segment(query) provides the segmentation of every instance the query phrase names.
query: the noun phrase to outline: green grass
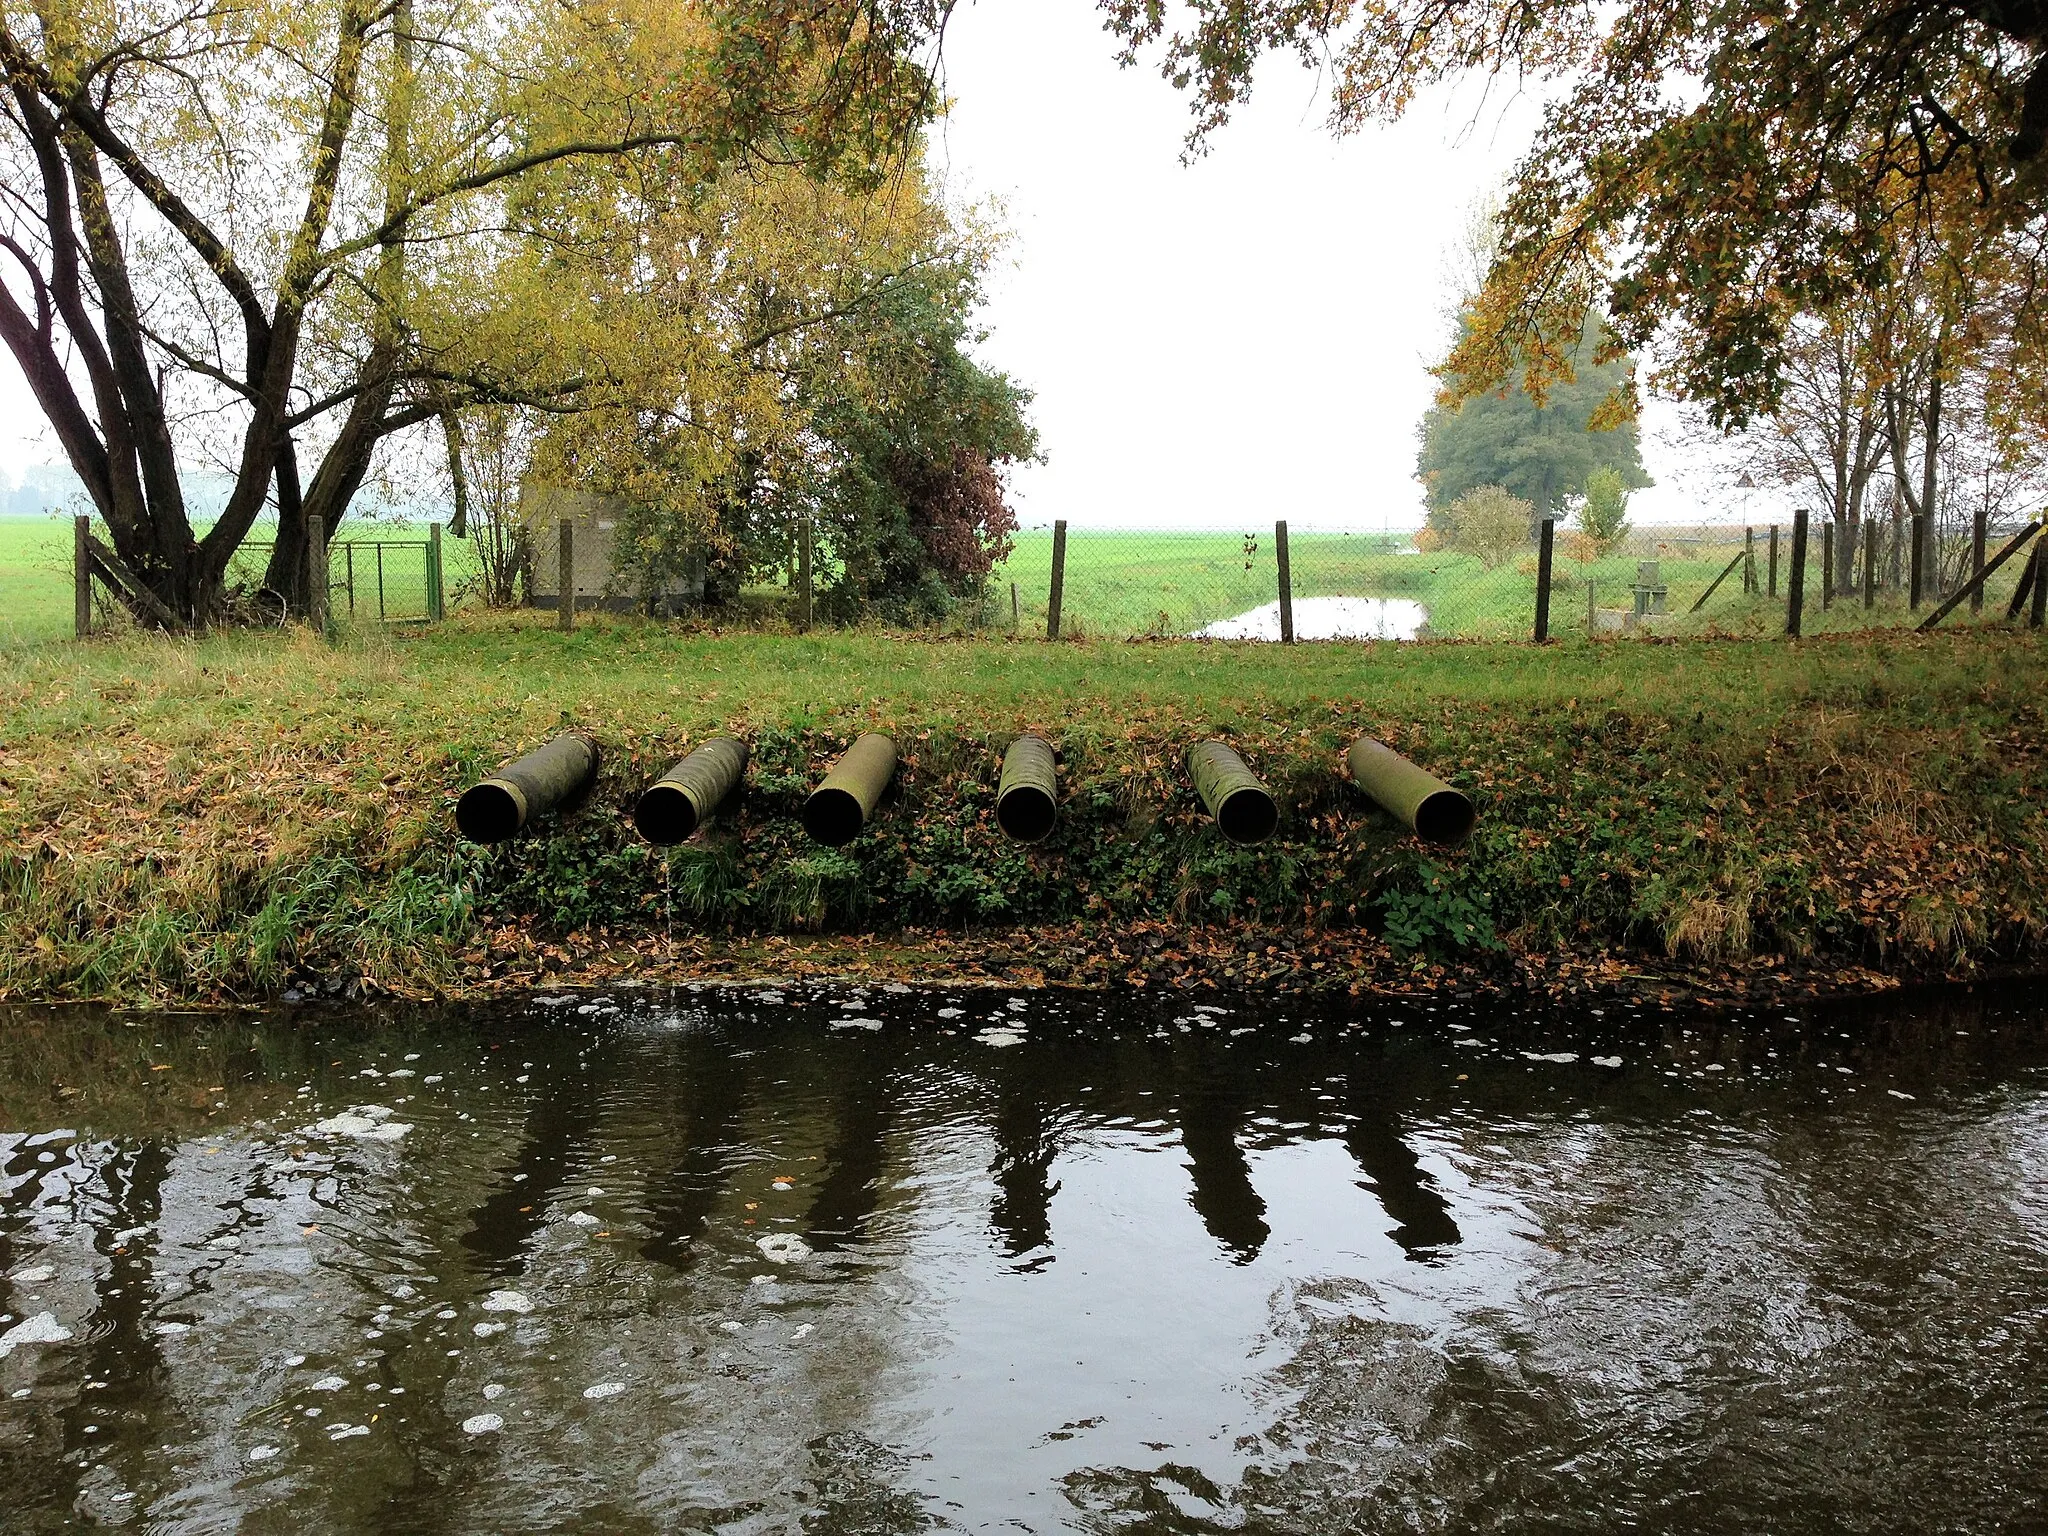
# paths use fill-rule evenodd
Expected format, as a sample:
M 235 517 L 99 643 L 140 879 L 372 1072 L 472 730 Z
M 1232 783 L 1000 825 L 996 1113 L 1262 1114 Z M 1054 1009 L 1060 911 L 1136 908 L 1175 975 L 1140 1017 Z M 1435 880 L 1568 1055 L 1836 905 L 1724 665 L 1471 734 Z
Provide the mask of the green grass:
M 0 647 L 67 637 L 74 630 L 71 516 L 0 517 Z M 418 545 L 429 537 L 426 523 L 346 522 L 332 553 L 333 606 L 338 619 L 368 623 L 378 615 L 376 541 L 392 545 Z M 393 621 L 425 617 L 424 559 L 417 548 L 385 549 L 385 612 Z M 473 544 L 445 536 L 443 550 L 445 588 L 451 605 L 459 603 L 476 570 Z M 230 566 L 230 583 L 259 584 L 268 558 L 268 534 L 260 524 Z M 101 622 L 122 622 L 103 599 L 99 603 Z
M 2048 932 L 2048 766 L 2038 679 L 2048 646 L 2028 631 L 1641 644 L 1280 646 L 1192 642 L 1059 644 L 872 632 L 771 635 L 589 617 L 568 636 L 533 614 L 460 616 L 442 627 L 353 630 L 331 645 L 301 631 L 30 645 L 0 653 L 0 995 L 185 997 L 260 993 L 310 969 L 418 992 L 459 985 L 504 949 L 583 932 L 630 943 L 689 934 L 1093 924 L 1112 934 L 1140 922 L 1381 934 L 1402 958 L 1510 949 L 1519 956 L 1675 955 L 1723 965 L 1770 953 L 1912 968 L 2039 958 Z M 492 851 L 463 845 L 450 826 L 451 797 L 508 755 L 573 725 L 600 740 L 606 767 L 586 805 Z M 637 841 L 628 814 L 639 789 L 697 740 L 725 730 L 747 734 L 755 750 L 746 810 L 714 837 L 666 855 Z M 1481 831 L 1462 853 L 1431 855 L 1358 800 L 1336 771 L 1344 745 L 1360 731 L 1382 736 L 1477 797 Z M 796 813 L 829 759 L 866 728 L 891 732 L 905 751 L 899 798 L 853 848 L 828 853 L 804 842 Z M 1238 743 L 1282 802 L 1282 835 L 1256 851 L 1219 845 L 1179 766 L 1187 743 L 1213 733 Z M 1021 729 L 1043 731 L 1061 750 L 1067 798 L 1054 842 L 1031 852 L 1004 844 L 989 817 L 999 750 Z
M 1278 576 L 1272 529 L 1250 538 L 1225 532 L 1069 531 L 1062 609 L 1062 631 L 1109 637 L 1192 634 L 1216 622 L 1278 601 Z M 1404 535 L 1295 533 L 1290 536 L 1290 576 L 1295 599 L 1323 596 L 1388 597 L 1418 601 L 1428 613 L 1425 638 L 1513 640 L 1532 633 L 1537 588 L 1534 550 L 1492 569 L 1470 554 L 1415 552 Z M 1657 560 L 1669 611 L 1646 624 L 1645 634 L 1775 634 L 1784 627 L 1785 601 L 1743 592 L 1740 570 L 1720 584 L 1699 614 L 1690 611 L 1743 546 L 1740 529 L 1644 529 L 1612 556 L 1584 564 L 1559 551 L 1553 572 L 1552 634 L 1585 634 L 1589 582 L 1597 609 L 1631 610 L 1639 560 Z M 1019 534 L 1011 558 L 995 572 L 997 624 L 1008 624 L 1010 582 L 1017 584 L 1022 632 L 1044 633 L 1050 581 L 1052 534 L 1033 529 Z M 1918 623 L 1900 592 L 1881 592 L 1872 611 L 1856 600 L 1839 600 L 1823 612 L 1816 547 L 1808 579 L 1805 627 L 1809 634 Z M 2014 559 L 1992 579 L 1983 618 L 2001 617 L 2023 563 Z M 1758 585 L 1768 585 L 1767 549 L 1760 538 L 1756 552 Z M 1789 548 L 1782 550 L 1781 580 L 1789 579 Z M 1971 621 L 1966 607 L 1949 622 Z
M 1233 533 L 1071 531 L 1062 604 L 1065 633 L 1108 638 L 1185 635 L 1277 601 L 1277 565 L 1270 528 L 1250 540 Z M 1420 603 L 1429 615 L 1424 638 L 1514 640 L 1530 634 L 1537 593 L 1533 552 L 1490 570 L 1469 554 L 1412 552 L 1405 535 L 1298 533 L 1289 540 L 1294 596 L 1400 597 Z M 1784 627 L 1784 600 L 1744 594 L 1739 571 L 1721 584 L 1701 613 L 1689 610 L 1741 547 L 1739 530 L 1641 530 L 1614 556 L 1584 565 L 1559 555 L 1554 575 L 1551 632 L 1565 638 L 1587 632 L 1587 583 L 1599 609 L 1629 610 L 1639 559 L 1657 559 L 1670 610 L 1644 627 L 1653 635 L 1776 634 Z M 0 645 L 60 637 L 72 628 L 69 520 L 0 518 Z M 375 540 L 416 544 L 428 535 L 425 524 L 347 523 L 334 555 L 332 605 L 338 620 L 370 623 L 380 615 Z M 1052 535 L 1036 529 L 1018 534 L 1012 555 L 993 575 L 991 604 L 978 620 L 1001 633 L 1011 624 L 1010 586 L 1017 585 L 1019 631 L 1043 634 L 1050 586 Z M 1821 604 L 1817 549 L 1807 595 L 1805 627 L 1810 634 L 1904 627 L 1920 620 L 1897 591 L 1881 592 L 1872 611 L 1855 598 Z M 420 550 L 385 550 L 382 616 L 401 621 L 425 616 L 424 562 Z M 473 544 L 443 537 L 446 589 L 451 607 L 460 607 L 476 571 Z M 1993 578 L 1979 623 L 2001 618 L 2024 562 L 2015 559 Z M 235 577 L 259 580 L 266 551 L 251 546 L 237 559 Z M 1758 541 L 1758 581 L 1766 580 L 1766 555 Z M 1947 621 L 1954 626 L 1974 621 L 1966 607 Z

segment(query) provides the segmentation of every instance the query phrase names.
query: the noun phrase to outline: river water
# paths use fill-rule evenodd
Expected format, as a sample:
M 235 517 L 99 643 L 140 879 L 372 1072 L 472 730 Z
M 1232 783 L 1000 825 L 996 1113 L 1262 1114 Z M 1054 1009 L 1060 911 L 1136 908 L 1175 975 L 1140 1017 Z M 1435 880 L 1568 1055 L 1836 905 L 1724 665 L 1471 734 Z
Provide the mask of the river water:
M 2048 1523 L 2048 1029 L 2038 1005 L 1961 996 L 1861 1010 L 1707 1017 L 1614 1008 L 1566 1018 L 1446 1003 L 1322 1013 L 1247 1002 L 760 988 L 558 996 L 472 1013 L 322 1009 L 214 1018 L 17 1010 L 0 1017 L 0 1527 L 26 1533 L 126 1523 L 158 1532 L 733 1532 L 1994 1531 Z

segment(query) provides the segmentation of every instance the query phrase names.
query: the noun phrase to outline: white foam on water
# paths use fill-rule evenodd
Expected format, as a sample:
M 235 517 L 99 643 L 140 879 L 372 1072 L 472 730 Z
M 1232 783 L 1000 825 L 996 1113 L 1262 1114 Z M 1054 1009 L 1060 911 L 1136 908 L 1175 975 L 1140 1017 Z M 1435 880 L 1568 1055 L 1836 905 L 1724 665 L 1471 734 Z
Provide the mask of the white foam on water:
M 4 1358 L 17 1348 L 26 1345 L 62 1343 L 75 1337 L 72 1330 L 60 1324 L 52 1312 L 39 1312 L 0 1334 L 0 1358 Z

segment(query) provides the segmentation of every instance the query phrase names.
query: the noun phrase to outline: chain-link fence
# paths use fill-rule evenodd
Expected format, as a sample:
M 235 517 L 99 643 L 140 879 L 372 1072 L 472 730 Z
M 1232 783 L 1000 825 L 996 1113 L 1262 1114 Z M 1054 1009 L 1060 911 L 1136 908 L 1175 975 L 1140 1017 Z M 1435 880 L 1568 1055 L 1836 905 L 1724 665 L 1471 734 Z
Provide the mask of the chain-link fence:
M 1796 559 L 1803 574 L 1798 628 L 1806 633 L 1920 625 L 1959 592 L 1969 592 L 1939 621 L 1948 625 L 2023 617 L 2013 598 L 2032 568 L 2030 523 L 1987 524 L 1960 537 L 1925 538 L 1916 564 L 1912 520 L 1870 519 L 1839 533 L 1831 523 L 1809 522 L 1803 554 L 1795 551 L 1794 527 L 1729 523 L 1641 527 L 1601 545 L 1568 528 L 1551 529 L 1547 612 L 1538 595 L 1545 554 L 1540 533 L 1479 550 L 1437 546 L 1426 531 L 1291 529 L 1279 524 L 1244 531 L 1024 529 L 994 575 L 994 620 L 1030 635 L 1282 639 L 1502 640 L 1567 637 L 1785 633 L 1792 617 Z M 2000 550 L 2017 537 L 2023 544 L 2000 562 Z
M 349 538 L 333 541 L 329 546 L 329 615 L 342 622 L 422 622 L 438 616 L 441 598 L 437 583 L 435 539 Z M 275 543 L 252 540 L 241 545 L 230 559 L 226 579 L 227 587 L 253 593 L 264 585 Z

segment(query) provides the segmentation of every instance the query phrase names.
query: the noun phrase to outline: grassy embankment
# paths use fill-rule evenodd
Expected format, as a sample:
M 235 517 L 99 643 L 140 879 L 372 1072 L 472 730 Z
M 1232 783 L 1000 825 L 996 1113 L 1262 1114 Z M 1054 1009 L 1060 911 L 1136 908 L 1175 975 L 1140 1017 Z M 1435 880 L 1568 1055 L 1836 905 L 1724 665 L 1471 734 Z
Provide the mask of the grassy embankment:
M 1678 968 L 1724 988 L 1793 964 L 1912 973 L 2043 959 L 2048 923 L 2041 640 L 2023 633 L 1553 647 L 1003 643 L 857 633 L 801 637 L 681 632 L 627 620 L 593 620 L 564 637 L 529 615 L 349 636 L 333 646 L 302 633 L 49 644 L 0 656 L 0 996 L 253 996 L 314 974 L 414 992 L 467 990 L 551 973 L 681 975 L 752 945 L 741 966 L 797 965 L 776 934 L 909 932 L 914 972 L 991 956 L 1059 979 L 1121 975 L 1371 986 L 1517 975 L 1534 983 Z M 507 754 L 570 724 L 591 731 L 607 749 L 603 778 L 586 805 L 495 851 L 464 846 L 450 828 L 451 797 Z M 1341 747 L 1360 730 L 1382 735 L 1477 796 L 1481 831 L 1462 853 L 1432 856 L 1359 801 L 1336 771 Z M 625 815 L 634 795 L 691 742 L 730 729 L 753 739 L 750 798 L 732 823 L 665 857 L 636 840 Z M 796 818 L 806 787 L 856 731 L 892 731 L 906 750 L 899 798 L 844 852 L 808 846 Z M 1213 731 L 1239 743 L 1283 803 L 1282 835 L 1259 850 L 1229 849 L 1203 821 L 1178 764 L 1188 740 Z M 1059 743 L 1068 798 L 1055 840 L 1036 852 L 1008 847 L 990 820 L 995 754 L 1022 727 Z
M 1065 631 L 1100 638 L 1187 633 L 1277 601 L 1277 569 L 1269 525 L 1250 554 L 1239 536 L 1227 532 L 1070 532 L 1063 614 Z M 1403 535 L 1295 533 L 1290 540 L 1295 596 L 1379 596 L 1411 599 L 1425 607 L 1432 636 L 1513 640 L 1527 637 L 1533 619 L 1535 584 L 1533 554 L 1488 570 L 1470 555 L 1402 553 Z M 1602 608 L 1627 609 L 1638 558 L 1657 558 L 1672 611 L 1652 626 L 1659 634 L 1775 634 L 1783 627 L 1783 601 L 1742 594 L 1739 574 L 1725 581 L 1699 616 L 1686 611 L 1740 548 L 1739 531 L 1718 529 L 1714 541 L 1690 538 L 1697 530 L 1643 529 L 1619 553 L 1586 565 L 1559 557 L 1553 601 L 1553 633 L 1565 638 L 1584 635 L 1586 582 Z M 70 525 L 63 519 L 0 519 L 0 644 L 58 637 L 71 630 Z M 1051 534 L 1029 530 L 1019 535 L 1011 558 L 994 573 L 992 606 L 981 618 L 998 631 L 1009 630 L 1009 584 L 1017 584 L 1022 632 L 1044 633 L 1051 564 Z M 1881 594 L 1874 614 L 1852 601 L 1821 610 L 1816 554 L 1806 609 L 1809 634 L 1908 624 L 1916 619 L 1896 593 Z M 423 574 L 417 553 L 393 552 L 388 559 L 389 612 L 398 618 L 422 614 Z M 473 545 L 450 538 L 443 543 L 449 601 L 458 606 L 473 568 Z M 425 525 L 355 522 L 344 524 L 343 541 L 423 540 Z M 375 615 L 374 564 L 365 550 L 353 564 L 359 619 Z M 2001 617 L 2022 563 L 2014 560 L 1993 579 L 1983 619 Z M 345 559 L 337 554 L 334 566 L 336 612 L 346 611 Z M 237 569 L 259 577 L 263 552 L 254 550 Z M 1967 610 L 1949 623 L 1970 622 Z

